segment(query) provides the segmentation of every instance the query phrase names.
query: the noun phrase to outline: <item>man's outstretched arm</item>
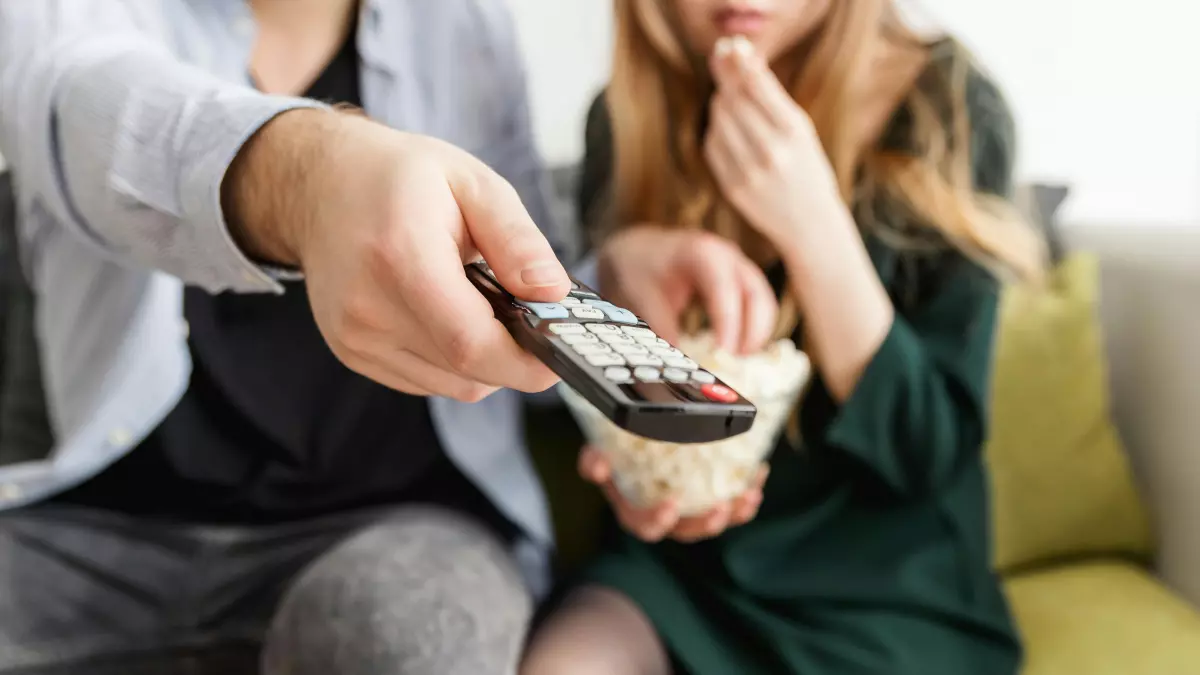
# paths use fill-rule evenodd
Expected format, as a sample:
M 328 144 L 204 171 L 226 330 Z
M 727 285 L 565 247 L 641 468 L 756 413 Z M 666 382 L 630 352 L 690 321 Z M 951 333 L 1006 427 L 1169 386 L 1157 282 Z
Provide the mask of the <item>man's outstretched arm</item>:
M 266 96 L 244 86 L 224 81 L 176 59 L 162 39 L 163 19 L 157 4 L 108 0 L 13 2 L 0 2 L 0 143 L 13 167 L 25 208 L 34 205 L 110 254 L 136 264 L 165 271 L 210 290 L 268 291 L 276 287 L 272 280 L 246 258 L 230 238 L 220 199 L 220 188 L 233 158 L 263 125 L 285 111 L 316 105 L 302 99 Z

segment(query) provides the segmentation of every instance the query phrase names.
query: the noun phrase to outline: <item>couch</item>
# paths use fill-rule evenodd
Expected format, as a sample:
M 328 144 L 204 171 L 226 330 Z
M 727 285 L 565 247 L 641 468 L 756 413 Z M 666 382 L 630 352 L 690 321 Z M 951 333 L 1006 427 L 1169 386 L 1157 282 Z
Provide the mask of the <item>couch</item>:
M 1025 675 L 1073 675 L 1077 674 L 1184 675 L 1200 672 L 1200 355 L 1196 348 L 1200 335 L 1200 225 L 1187 226 L 1109 225 L 1068 224 L 1060 228 L 1068 249 L 1095 252 L 1101 260 L 1100 310 L 1112 387 L 1114 415 L 1144 501 L 1149 508 L 1156 547 L 1155 561 L 1147 566 L 1119 557 L 1083 558 L 1006 576 L 1007 591 L 1029 652 Z

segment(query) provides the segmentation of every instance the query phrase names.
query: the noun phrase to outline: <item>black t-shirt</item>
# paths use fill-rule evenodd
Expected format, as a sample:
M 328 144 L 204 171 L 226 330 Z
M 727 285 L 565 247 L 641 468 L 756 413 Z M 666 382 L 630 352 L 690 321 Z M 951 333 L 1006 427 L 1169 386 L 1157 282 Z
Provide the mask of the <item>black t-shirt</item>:
M 400 502 L 432 502 L 471 512 L 508 533 L 510 526 L 446 458 L 440 446 L 425 398 L 398 393 L 351 371 L 336 359 L 322 338 L 312 314 L 304 282 L 285 282 L 285 295 L 210 295 L 198 288 L 185 289 L 184 312 L 190 328 L 189 345 L 194 366 L 189 388 L 179 404 L 138 448 L 102 474 L 65 495 L 59 500 L 144 515 L 210 522 L 272 522 Z M 354 32 L 305 96 L 327 102 L 360 106 L 359 63 Z

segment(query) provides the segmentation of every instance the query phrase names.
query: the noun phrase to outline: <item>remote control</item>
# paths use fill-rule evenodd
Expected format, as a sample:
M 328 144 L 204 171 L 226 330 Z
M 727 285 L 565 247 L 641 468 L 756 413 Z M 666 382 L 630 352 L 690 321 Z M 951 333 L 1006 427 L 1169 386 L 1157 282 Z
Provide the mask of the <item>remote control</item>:
M 474 262 L 465 266 L 468 277 L 490 302 L 496 315 L 520 345 L 552 369 L 565 382 L 621 428 L 644 437 L 679 443 L 709 442 L 735 436 L 750 429 L 757 409 L 729 386 L 653 332 L 648 325 L 630 311 L 603 300 L 596 292 L 573 279 L 571 292 L 559 303 L 522 302 L 503 288 L 485 262 Z

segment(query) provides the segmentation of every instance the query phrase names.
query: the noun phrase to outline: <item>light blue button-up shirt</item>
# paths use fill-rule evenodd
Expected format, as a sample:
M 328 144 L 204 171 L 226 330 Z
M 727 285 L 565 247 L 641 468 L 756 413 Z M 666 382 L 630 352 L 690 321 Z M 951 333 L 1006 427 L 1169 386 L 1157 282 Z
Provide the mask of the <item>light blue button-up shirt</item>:
M 0 4 L 0 150 L 7 156 L 17 189 L 22 262 L 37 296 L 36 325 L 47 397 L 57 445 L 48 460 L 0 468 L 0 509 L 35 502 L 90 478 L 134 448 L 173 408 L 188 387 L 191 365 L 182 310 L 184 283 L 216 292 L 282 292 L 279 283 L 243 255 L 230 238 L 219 203 L 220 184 L 231 161 L 247 138 L 274 116 L 312 101 L 259 94 L 248 85 L 248 63 L 257 25 L 244 0 L 3 0 Z M 515 29 L 503 0 L 363 0 L 359 39 L 363 102 L 368 115 L 391 126 L 443 138 L 477 155 L 514 184 L 534 218 L 566 259 L 570 238 L 552 226 L 543 169 L 534 148 Z M 525 453 L 517 393 L 504 390 L 475 405 L 431 398 L 432 418 L 450 458 L 527 534 L 516 551 L 534 588 L 541 587 L 552 534 L 543 493 Z

